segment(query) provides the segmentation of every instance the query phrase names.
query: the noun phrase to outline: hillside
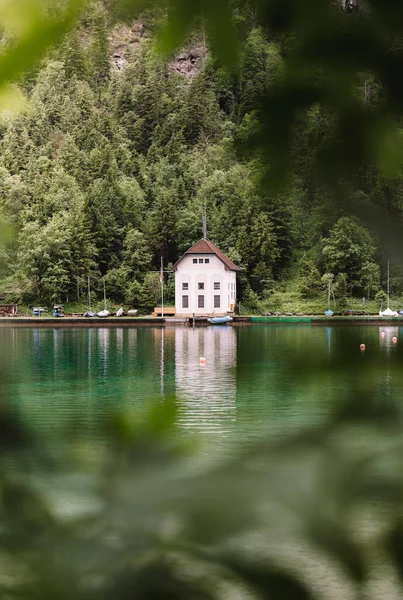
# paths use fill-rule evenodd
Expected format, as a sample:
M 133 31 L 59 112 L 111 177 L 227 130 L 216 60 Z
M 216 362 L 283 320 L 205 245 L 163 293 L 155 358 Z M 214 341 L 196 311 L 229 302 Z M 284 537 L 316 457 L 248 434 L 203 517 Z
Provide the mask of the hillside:
M 373 168 L 361 168 L 341 179 L 324 182 L 316 173 L 313 156 L 334 134 L 333 116 L 320 105 L 299 116 L 293 131 L 292 172 L 285 187 L 276 187 L 267 179 L 265 157 L 244 151 L 245 142 L 256 128 L 256 112 L 262 92 L 270 88 L 280 75 L 286 46 L 284 40 L 267 38 L 247 12 L 242 13 L 243 49 L 239 72 L 229 73 L 219 67 L 204 44 L 202 32 L 194 36 L 181 51 L 166 61 L 154 50 L 154 20 L 138 20 L 128 25 L 111 25 L 107 11 L 95 1 L 83 16 L 79 25 L 35 72 L 27 74 L 18 84 L 28 99 L 25 110 L 18 114 L 3 114 L 0 129 L 0 177 L 2 217 L 12 232 L 0 258 L 0 292 L 3 299 L 33 302 L 84 298 L 89 275 L 95 294 L 105 276 L 108 297 L 146 308 L 158 301 L 158 271 L 161 255 L 165 265 L 175 262 L 179 255 L 201 237 L 202 212 L 207 210 L 208 236 L 241 267 L 240 296 L 244 304 L 253 306 L 280 290 L 289 289 L 304 299 L 327 296 L 329 280 L 334 298 L 342 305 L 350 294 L 373 297 L 379 291 L 386 258 L 393 250 L 382 236 L 379 217 L 400 221 L 403 193 L 400 179 L 387 180 Z M 367 74 L 357 78 L 357 94 L 367 103 L 376 103 L 381 90 Z M 399 296 L 403 291 L 403 280 L 397 260 L 392 261 L 392 291 Z

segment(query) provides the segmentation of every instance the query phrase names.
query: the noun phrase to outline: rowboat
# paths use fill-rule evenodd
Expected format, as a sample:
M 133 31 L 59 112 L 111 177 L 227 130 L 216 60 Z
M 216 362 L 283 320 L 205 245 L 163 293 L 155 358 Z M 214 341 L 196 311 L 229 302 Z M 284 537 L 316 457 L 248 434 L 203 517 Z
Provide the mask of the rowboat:
M 208 318 L 207 321 L 212 324 L 225 324 L 230 322 L 234 319 L 231 316 L 227 315 L 226 316 L 220 317 L 216 317 Z

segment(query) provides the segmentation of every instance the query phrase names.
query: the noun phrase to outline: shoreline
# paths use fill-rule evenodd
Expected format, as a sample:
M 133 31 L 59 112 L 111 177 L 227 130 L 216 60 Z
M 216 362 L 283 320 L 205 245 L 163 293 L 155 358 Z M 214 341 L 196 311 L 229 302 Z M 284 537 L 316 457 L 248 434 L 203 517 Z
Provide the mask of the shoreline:
M 207 318 L 196 318 L 194 325 L 192 319 L 186 318 L 164 317 L 112 317 L 102 318 L 66 317 L 41 317 L 15 316 L 13 317 L 0 317 L 0 326 L 37 327 L 128 327 L 151 326 L 155 327 L 178 326 L 208 326 Z M 298 324 L 302 323 L 318 325 L 347 324 L 396 324 L 403 323 L 403 317 L 382 318 L 377 315 L 356 315 L 327 317 L 319 315 L 307 315 L 289 316 L 236 316 L 230 325 L 249 325 L 257 323 L 264 324 Z

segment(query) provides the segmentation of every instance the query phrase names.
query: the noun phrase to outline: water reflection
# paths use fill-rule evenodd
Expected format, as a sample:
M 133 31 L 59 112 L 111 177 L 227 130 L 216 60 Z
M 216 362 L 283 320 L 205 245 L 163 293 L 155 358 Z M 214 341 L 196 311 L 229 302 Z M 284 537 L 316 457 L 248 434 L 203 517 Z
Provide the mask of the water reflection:
M 123 328 L 116 328 L 114 331 L 116 339 L 116 348 L 117 366 L 120 372 L 124 371 L 123 370 L 124 352 L 124 333 Z
M 397 326 L 386 325 L 386 326 L 383 325 L 379 327 L 379 341 L 380 347 L 384 349 L 389 352 L 391 348 L 395 346 L 396 342 L 395 343 L 394 338 L 398 339 L 399 333 L 399 327 Z
M 169 396 L 177 396 L 179 403 L 178 425 L 184 430 L 208 434 L 209 443 L 226 439 L 225 443 L 256 439 L 264 428 L 282 432 L 285 424 L 315 423 L 315 419 L 325 418 L 341 403 L 360 394 L 375 395 L 382 402 L 392 397 L 399 401 L 403 394 L 403 328 L 392 323 L 380 325 L 326 326 L 295 325 L 289 326 L 202 327 L 193 329 L 184 327 L 92 328 L 68 329 L 0 328 L 3 367 L 8 376 L 7 395 L 32 424 L 51 432 L 62 430 L 69 421 L 93 423 L 95 427 L 110 410 L 127 409 L 141 412 L 147 410 L 147 406 Z M 199 356 L 205 356 L 206 364 L 199 365 Z M 360 351 L 360 343 L 367 345 L 365 352 Z
M 110 341 L 110 337 L 111 329 L 107 327 L 97 329 L 98 335 L 99 360 L 100 368 L 102 372 L 103 380 L 106 382 L 108 378 L 108 370 L 109 365 L 108 354 Z
M 327 343 L 327 353 L 329 354 L 331 353 L 333 334 L 333 327 L 326 327 L 325 330 L 326 339 Z
M 236 420 L 236 376 L 235 372 L 237 352 L 235 330 L 231 327 L 210 327 L 191 328 L 175 328 L 175 372 L 176 390 L 179 406 L 179 425 L 185 428 L 205 433 L 218 433 L 225 436 L 229 434 L 232 425 Z M 203 365 L 199 361 L 199 357 L 205 357 L 206 361 Z

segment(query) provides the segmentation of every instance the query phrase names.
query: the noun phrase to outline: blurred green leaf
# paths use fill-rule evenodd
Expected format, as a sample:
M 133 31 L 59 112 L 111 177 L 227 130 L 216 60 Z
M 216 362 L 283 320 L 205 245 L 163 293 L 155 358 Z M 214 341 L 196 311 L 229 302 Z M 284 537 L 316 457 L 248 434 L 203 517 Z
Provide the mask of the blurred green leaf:
M 386 546 L 388 550 L 399 575 L 401 581 L 403 582 L 403 525 L 402 521 L 398 521 L 393 527 L 386 539 Z
M 45 2 L 38 0 L 17 0 L 13 2 L 7 0 L 2 3 L 0 14 L 0 22 L 6 29 L 10 29 L 16 36 L 10 44 L 3 44 L 3 49 L 0 55 L 0 88 L 11 81 L 37 63 L 45 54 L 49 47 L 59 41 L 62 36 L 73 26 L 79 13 L 83 6 L 84 0 L 67 0 L 53 8 L 53 15 L 48 14 Z
M 241 579 L 254 589 L 262 600 L 314 600 L 315 597 L 311 591 L 293 574 L 284 570 L 277 569 L 269 565 L 265 565 L 260 562 L 251 563 L 250 561 L 240 560 L 233 557 L 224 559 L 223 563 L 229 568 Z

